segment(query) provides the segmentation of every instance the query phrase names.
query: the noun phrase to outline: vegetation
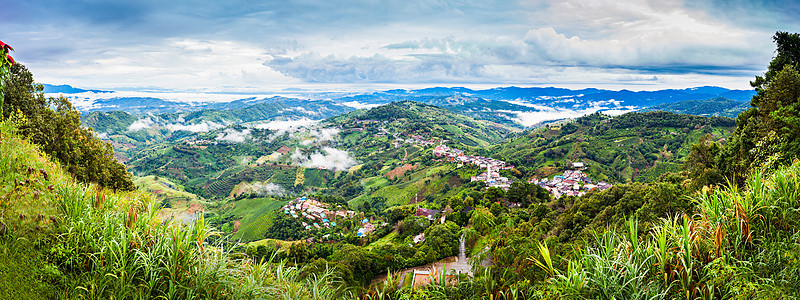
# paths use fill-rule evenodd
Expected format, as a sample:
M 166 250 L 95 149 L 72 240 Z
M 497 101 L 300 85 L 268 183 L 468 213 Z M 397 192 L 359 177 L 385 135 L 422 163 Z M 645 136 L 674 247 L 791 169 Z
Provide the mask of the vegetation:
M 757 90 L 757 95 L 752 98 L 750 108 L 738 116 L 736 130 L 730 138 L 727 144 L 707 147 L 708 149 L 697 149 L 694 155 L 701 157 L 714 157 L 713 161 L 706 159 L 706 173 L 722 175 L 709 179 L 709 183 L 720 185 L 726 182 L 719 178 L 727 178 L 741 184 L 751 171 L 773 169 L 778 166 L 790 162 L 800 154 L 800 116 L 800 72 L 800 46 L 800 35 L 796 33 L 777 32 L 773 38 L 777 46 L 776 55 L 770 63 L 767 72 L 762 76 L 758 76 L 750 83 Z M 710 152 L 720 148 L 718 152 Z
M 16 64 L 11 67 L 10 78 L 4 91 L 5 101 L 3 105 L 2 118 L 14 120 L 18 125 L 20 133 L 36 144 L 46 153 L 61 163 L 79 181 L 97 183 L 108 188 L 132 191 L 135 187 L 125 167 L 114 158 L 112 146 L 98 139 L 91 128 L 81 127 L 80 114 L 65 97 L 45 99 L 42 91 L 42 86 L 34 83 L 32 75 L 24 65 Z
M 571 162 L 584 162 L 587 167 L 587 172 L 593 179 L 619 182 L 625 182 L 629 180 L 651 182 L 667 172 L 675 170 L 674 164 L 682 164 L 693 143 L 706 134 L 715 139 L 720 139 L 733 130 L 734 119 L 715 117 L 711 118 L 662 112 L 652 112 L 638 113 L 634 112 L 611 118 L 599 113 L 588 115 L 562 125 L 533 129 L 506 143 L 497 146 L 492 150 L 497 158 L 503 159 L 518 167 L 524 177 L 539 176 L 550 176 L 569 167 Z
M 79 116 L 65 99 L 45 100 L 22 66 L 14 65 L 5 106 L 15 108 L 0 123 L 0 298 L 335 299 L 792 299 L 800 297 L 800 249 L 800 167 L 796 103 L 800 100 L 799 35 L 780 32 L 775 37 L 779 52 L 766 73 L 752 82 L 758 92 L 749 109 L 734 119 L 658 112 L 630 113 L 615 117 L 595 114 L 518 133 L 499 124 L 458 116 L 431 105 L 402 101 L 331 118 L 318 128 L 284 132 L 234 126 L 205 133 L 186 133 L 151 143 L 131 155 L 133 171 L 146 175 L 135 179 L 140 191 L 127 191 L 117 186 L 96 184 L 80 177 L 82 164 L 70 165 L 75 157 L 106 154 L 88 165 L 110 158 L 108 145 L 98 142 L 91 130 L 76 125 Z M 480 169 L 433 158 L 430 149 L 441 142 L 475 155 L 493 156 L 516 166 L 500 172 L 515 181 L 507 190 L 469 181 Z M 530 178 L 551 175 L 580 160 L 593 178 L 616 182 L 612 188 L 553 199 L 542 187 L 527 183 Z M 310 195 L 331 207 L 353 210 L 356 216 L 337 219 L 338 227 L 309 229 L 280 208 L 298 195 Z M 407 270 L 454 259 L 464 247 L 473 273 L 450 276 L 434 272 L 429 285 L 413 288 Z M 297 159 L 329 149 L 347 149 L 348 167 L 326 169 L 314 168 Z M 125 124 L 133 119 L 123 114 L 106 113 L 87 116 L 88 122 Z M 45 117 L 76 133 L 80 143 L 42 126 Z M 165 215 L 177 209 L 191 210 L 191 218 L 170 219 Z M 195 114 L 205 120 L 230 113 L 207 110 Z M 246 143 L 218 138 L 234 131 L 246 137 Z M 368 223 L 372 230 L 360 238 L 354 233 Z M 516 135 L 511 141 L 491 146 L 509 135 Z M 88 152 L 88 146 L 107 150 Z

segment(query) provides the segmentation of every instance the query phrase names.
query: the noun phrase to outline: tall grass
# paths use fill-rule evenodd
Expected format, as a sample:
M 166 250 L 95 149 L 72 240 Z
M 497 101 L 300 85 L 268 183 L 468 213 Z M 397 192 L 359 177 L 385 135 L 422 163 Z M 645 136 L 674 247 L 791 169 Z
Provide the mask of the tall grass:
M 0 201 L 0 225 L 7 226 L 6 232 L 18 240 L 32 240 L 47 261 L 42 263 L 55 266 L 60 277 L 54 279 L 59 298 L 72 299 L 329 299 L 353 298 L 352 294 L 342 289 L 335 281 L 331 270 L 303 278 L 295 267 L 287 266 L 285 262 L 272 260 L 257 262 L 233 254 L 221 244 L 212 245 L 207 242 L 208 236 L 218 234 L 200 215 L 193 224 L 183 225 L 167 222 L 158 217 L 159 209 L 156 201 L 148 194 L 136 192 L 122 193 L 107 190 L 96 185 L 77 183 L 33 146 L 16 135 L 11 124 L 0 122 Z
M 727 299 L 731 298 L 776 299 L 795 298 L 800 296 L 800 268 L 797 262 L 800 255 L 800 160 L 770 174 L 756 173 L 751 175 L 742 189 L 731 183 L 725 187 L 700 191 L 690 198 L 695 208 L 695 215 L 679 215 L 661 219 L 644 235 L 638 234 L 638 221 L 631 219 L 626 221 L 627 232 L 620 234 L 611 229 L 599 230 L 585 248 L 581 249 L 560 269 L 552 264 L 552 259 L 546 247 L 540 245 L 538 254 L 530 258 L 551 277 L 545 283 L 563 297 L 587 299 Z

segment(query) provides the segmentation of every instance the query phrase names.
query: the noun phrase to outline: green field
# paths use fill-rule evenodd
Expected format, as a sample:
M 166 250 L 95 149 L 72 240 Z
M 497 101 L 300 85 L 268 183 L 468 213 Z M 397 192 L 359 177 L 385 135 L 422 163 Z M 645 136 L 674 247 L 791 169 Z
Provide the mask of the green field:
M 254 241 L 262 238 L 271 224 L 270 212 L 276 211 L 288 202 L 269 198 L 251 198 L 236 201 L 226 204 L 220 211 L 220 215 L 226 222 L 220 225 L 224 229 L 232 231 L 234 222 L 238 220 L 241 224 L 238 230 L 233 236 L 234 239 L 240 239 L 243 241 Z

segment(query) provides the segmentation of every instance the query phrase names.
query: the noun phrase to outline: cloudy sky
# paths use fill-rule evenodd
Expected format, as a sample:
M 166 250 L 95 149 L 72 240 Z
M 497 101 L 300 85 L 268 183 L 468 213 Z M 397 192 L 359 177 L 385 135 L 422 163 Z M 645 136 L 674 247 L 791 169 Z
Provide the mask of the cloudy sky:
M 748 81 L 763 71 L 775 51 L 771 38 L 776 30 L 800 32 L 800 2 L 792 0 L 753 1 L 597 0 L 492 1 L 482 0 L 338 0 L 223 1 L 139 0 L 121 1 L 71 0 L 0 0 L 0 39 L 16 48 L 13 56 L 32 70 L 38 82 L 104 89 L 145 89 L 202 92 L 249 92 L 291 89 L 364 89 L 388 87 L 455 86 L 483 87 L 516 85 L 521 86 L 593 87 L 641 90 L 715 85 L 748 90 Z

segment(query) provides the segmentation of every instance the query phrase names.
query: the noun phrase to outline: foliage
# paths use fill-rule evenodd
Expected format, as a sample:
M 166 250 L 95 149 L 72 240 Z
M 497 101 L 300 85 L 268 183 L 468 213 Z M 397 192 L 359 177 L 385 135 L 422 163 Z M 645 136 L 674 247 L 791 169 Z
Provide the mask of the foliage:
M 328 283 L 338 279 L 332 272 L 320 272 L 315 276 L 302 277 L 299 269 L 271 259 L 256 261 L 236 255 L 223 245 L 210 245 L 207 239 L 216 233 L 201 217 L 186 227 L 159 220 L 157 202 L 147 194 L 114 192 L 95 185 L 76 183 L 58 165 L 51 162 L 30 143 L 21 139 L 7 122 L 0 122 L 0 184 L 3 188 L 0 213 L 3 235 L 0 239 L 0 259 L 14 257 L 14 266 L 27 267 L 25 282 L 19 281 L 22 269 L 17 269 L 0 278 L 3 287 L 0 291 L 4 296 L 28 298 L 82 298 L 95 299 L 160 298 L 249 299 L 260 298 L 279 299 L 339 299 L 352 297 L 346 290 Z
M 585 171 L 593 180 L 622 182 L 633 181 L 652 182 L 664 173 L 675 170 L 667 166 L 683 163 L 683 159 L 689 154 L 691 144 L 704 135 L 709 134 L 716 140 L 720 138 L 735 125 L 734 120 L 726 118 L 683 115 L 666 112 L 634 112 L 611 118 L 599 113 L 584 116 L 559 127 L 554 126 L 529 130 L 519 137 L 493 148 L 494 156 L 516 166 L 532 167 L 525 178 L 552 176 L 558 171 L 571 167 L 570 162 L 582 162 L 588 167 Z
M 768 171 L 790 162 L 800 154 L 800 96 L 800 35 L 796 33 L 778 32 L 772 37 L 777 46 L 776 55 L 770 63 L 767 72 L 762 76 L 757 76 L 751 83 L 758 93 L 751 100 L 751 107 L 737 117 L 737 128 L 730 140 L 717 157 L 716 167 L 725 177 L 730 178 L 741 184 L 751 170 L 761 170 Z
M 113 155 L 113 151 L 110 145 L 98 139 L 90 128 L 81 127 L 80 114 L 67 99 L 62 97 L 45 99 L 41 91 L 43 87 L 34 83 L 32 75 L 23 64 L 14 64 L 11 69 L 11 76 L 7 87 L 4 92 L 5 100 L 3 118 L 9 118 L 13 113 L 21 119 L 20 132 L 53 158 L 58 160 L 78 180 L 84 182 L 93 182 L 109 188 L 123 190 L 134 190 L 135 186 L 124 165 L 116 161 Z

